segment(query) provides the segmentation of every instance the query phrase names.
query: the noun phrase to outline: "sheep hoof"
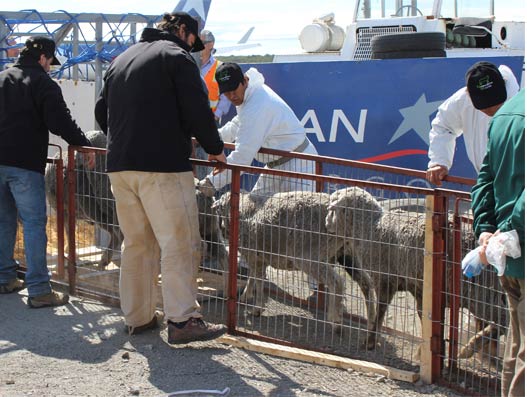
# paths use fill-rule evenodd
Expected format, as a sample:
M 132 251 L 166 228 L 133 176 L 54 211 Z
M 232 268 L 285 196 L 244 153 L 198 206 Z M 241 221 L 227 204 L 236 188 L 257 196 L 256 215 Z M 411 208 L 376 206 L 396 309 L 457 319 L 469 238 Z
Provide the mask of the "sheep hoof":
M 366 346 L 367 350 L 371 350 L 375 349 L 376 345 L 376 339 L 375 335 L 368 335 L 366 342 Z
M 110 262 L 106 261 L 101 260 L 98 264 L 98 269 L 101 270 L 105 270 L 107 267 L 109 263 Z
M 467 359 L 472 357 L 474 353 L 474 349 L 473 348 L 469 348 L 466 346 L 461 349 L 460 350 L 458 354 L 458 359 Z
M 262 313 L 262 309 L 254 308 L 253 309 L 249 309 L 246 311 L 248 315 L 252 315 L 254 317 L 260 317 Z

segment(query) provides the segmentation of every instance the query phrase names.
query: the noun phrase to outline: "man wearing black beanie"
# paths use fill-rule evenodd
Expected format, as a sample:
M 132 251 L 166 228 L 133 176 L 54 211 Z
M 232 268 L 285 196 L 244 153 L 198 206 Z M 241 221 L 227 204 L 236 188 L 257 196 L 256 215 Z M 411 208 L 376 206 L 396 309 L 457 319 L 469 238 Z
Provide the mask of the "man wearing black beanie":
M 465 143 L 467 155 L 476 172 L 480 171 L 487 145 L 487 130 L 492 117 L 507 99 L 511 98 L 518 92 L 519 88 L 516 78 L 508 66 L 502 65 L 498 67 L 488 62 L 478 62 L 469 68 L 465 76 L 466 84 L 441 104 L 433 121 L 429 136 L 429 161 L 426 180 L 440 187 L 442 181 L 448 174 L 453 162 L 457 138 L 463 134 Z

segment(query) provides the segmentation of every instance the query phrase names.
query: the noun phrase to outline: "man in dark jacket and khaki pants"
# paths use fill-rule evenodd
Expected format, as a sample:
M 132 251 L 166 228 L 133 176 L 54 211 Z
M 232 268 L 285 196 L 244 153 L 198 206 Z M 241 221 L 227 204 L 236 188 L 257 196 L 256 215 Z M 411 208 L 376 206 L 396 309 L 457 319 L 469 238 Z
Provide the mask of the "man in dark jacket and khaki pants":
M 185 13 L 164 14 L 158 28 L 145 28 L 140 41 L 115 59 L 104 77 L 105 84 L 95 107 L 96 119 L 108 136 L 107 168 L 116 200 L 117 214 L 124 237 L 120 281 L 120 297 L 128 332 L 134 334 L 157 327 L 156 308 L 156 287 L 161 269 L 164 312 L 168 322 L 168 343 L 174 344 L 215 338 L 225 332 L 225 326 L 204 323 L 197 300 L 197 275 L 201 250 L 194 180 L 190 161 L 191 137 L 194 136 L 209 155 L 209 159 L 225 162 L 223 147 L 196 64 L 189 52 L 202 50 L 203 45 L 199 37 L 197 21 Z

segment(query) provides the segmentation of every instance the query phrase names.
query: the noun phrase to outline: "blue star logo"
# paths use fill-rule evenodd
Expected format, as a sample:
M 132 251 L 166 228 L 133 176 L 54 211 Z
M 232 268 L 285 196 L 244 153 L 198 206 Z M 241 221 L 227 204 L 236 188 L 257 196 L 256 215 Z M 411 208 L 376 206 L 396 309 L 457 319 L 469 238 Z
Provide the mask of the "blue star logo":
M 415 131 L 424 142 L 429 146 L 429 132 L 431 127 L 430 123 L 430 115 L 434 113 L 443 101 L 437 101 L 428 103 L 426 99 L 426 95 L 423 93 L 416 103 L 412 106 L 400 109 L 399 110 L 403 117 L 403 120 L 389 142 L 390 144 L 412 130 Z

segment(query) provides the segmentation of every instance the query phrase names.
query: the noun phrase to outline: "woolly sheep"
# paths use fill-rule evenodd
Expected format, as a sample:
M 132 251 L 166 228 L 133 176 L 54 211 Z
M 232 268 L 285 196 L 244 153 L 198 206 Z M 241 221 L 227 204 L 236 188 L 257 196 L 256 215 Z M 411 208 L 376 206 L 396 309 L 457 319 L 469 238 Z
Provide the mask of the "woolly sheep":
M 223 271 L 224 279 L 224 292 L 227 291 L 228 270 L 229 266 L 228 261 L 228 253 L 225 246 L 225 242 L 222 231 L 220 227 L 220 220 L 213 207 L 214 199 L 201 192 L 196 186 L 200 179 L 195 179 L 196 189 L 196 196 L 198 211 L 199 230 L 203 241 L 203 251 L 202 258 L 209 257 L 211 261 L 216 262 L 218 270 Z
M 111 191 L 110 181 L 105 171 L 106 155 L 96 155 L 96 165 L 94 170 L 87 170 L 81 156 L 76 156 L 77 179 L 76 184 L 76 207 L 77 219 L 81 219 L 97 225 L 110 234 L 110 243 L 108 249 L 104 249 L 99 266 L 104 269 L 112 259 L 112 252 L 120 252 L 122 243 L 124 238 L 119 227 L 115 205 L 115 200 Z M 210 252 L 211 256 L 217 260 L 220 269 L 227 270 L 228 266 L 228 256 L 218 224 L 217 216 L 213 214 L 212 207 L 213 199 L 205 196 L 196 189 L 196 198 L 198 206 L 200 234 L 206 242 L 213 243 Z M 48 164 L 45 174 L 46 186 L 46 195 L 51 206 L 55 209 L 57 203 L 56 180 L 56 165 Z M 94 130 L 85 133 L 93 147 L 106 148 L 107 138 L 103 132 Z M 65 168 L 64 177 L 64 197 L 66 209 L 68 200 L 67 190 L 68 176 Z M 67 157 L 66 152 L 63 157 L 65 167 L 67 166 Z M 66 229 L 68 225 L 67 217 L 65 221 Z M 59 154 L 54 157 L 58 158 Z
M 97 155 L 95 168 L 91 170 L 86 169 L 82 156 L 75 156 L 76 180 L 76 218 L 98 226 L 109 234 L 110 238 L 109 247 L 104 249 L 98 266 L 104 268 L 111 262 L 113 252 L 120 252 L 123 237 L 118 224 L 115 203 L 111 192 L 109 179 L 105 171 L 105 156 Z M 48 164 L 45 171 L 46 194 L 48 201 L 52 207 L 56 208 L 57 200 L 56 165 Z M 106 136 L 100 131 L 87 131 L 86 136 L 93 146 L 97 148 L 106 148 Z M 64 203 L 66 211 L 65 226 L 68 233 L 68 216 L 67 212 L 68 200 L 68 174 L 66 170 L 67 164 L 67 152 L 63 153 L 64 167 Z M 56 153 L 55 158 L 59 158 L 60 154 Z
M 298 191 L 277 193 L 266 199 L 246 193 L 240 193 L 239 218 L 239 252 L 249 267 L 249 280 L 240 300 L 254 299 L 255 307 L 251 314 L 259 316 L 268 298 L 264 294 L 263 281 L 267 265 L 280 270 L 300 270 L 312 277 L 316 281 L 327 286 L 329 294 L 329 300 L 327 317 L 337 331 L 342 322 L 344 308 L 342 299 L 343 293 L 343 278 L 337 273 L 335 255 L 342 247 L 342 240 L 328 234 L 324 224 L 330 196 L 325 193 Z M 223 218 L 227 220 L 230 207 L 231 192 L 227 192 L 214 204 Z M 360 286 L 367 298 L 372 288 L 370 277 L 363 277 Z M 371 304 L 367 309 L 372 321 L 374 317 L 374 308 Z M 369 298 L 367 302 L 374 302 Z
M 425 215 L 398 210 L 385 212 L 375 198 L 364 190 L 357 187 L 349 187 L 335 192 L 330 196 L 328 212 L 325 222 L 328 232 L 347 238 L 346 252 L 352 259 L 352 265 L 346 264 L 346 268 L 353 278 L 351 266 L 360 268 L 370 273 L 377 297 L 376 319 L 373 323 L 368 322 L 368 334 L 367 347 L 371 350 L 375 345 L 375 339 L 378 331 L 382 325 L 387 308 L 397 291 L 409 291 L 416 299 L 419 316 L 422 317 L 423 275 L 425 232 Z M 461 304 L 477 317 L 501 325 L 506 323 L 504 311 L 496 310 L 501 304 L 502 294 L 488 294 L 489 287 L 499 290 L 497 277 L 490 274 L 483 279 L 484 286 L 477 286 L 466 282 L 462 283 L 461 296 L 466 298 L 461 300 Z M 464 235 L 463 246 L 470 245 L 470 235 Z M 448 266 L 447 280 L 451 278 L 451 266 Z M 488 301 L 493 298 L 492 304 L 481 304 Z M 461 351 L 460 357 L 468 353 Z

